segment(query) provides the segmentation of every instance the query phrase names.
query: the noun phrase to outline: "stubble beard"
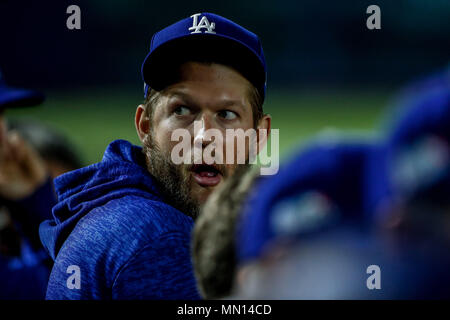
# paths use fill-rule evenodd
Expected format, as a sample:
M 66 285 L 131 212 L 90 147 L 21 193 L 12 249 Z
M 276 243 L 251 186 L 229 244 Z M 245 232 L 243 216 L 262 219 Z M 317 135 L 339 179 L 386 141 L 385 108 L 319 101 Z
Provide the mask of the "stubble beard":
M 145 137 L 143 144 L 143 151 L 145 155 L 147 168 L 151 175 L 155 178 L 164 197 L 164 201 L 185 214 L 195 219 L 198 217 L 200 210 L 200 204 L 191 197 L 190 193 L 191 189 L 190 182 L 190 176 L 187 165 L 175 165 L 171 160 L 169 155 L 165 155 L 154 141 L 151 133 Z

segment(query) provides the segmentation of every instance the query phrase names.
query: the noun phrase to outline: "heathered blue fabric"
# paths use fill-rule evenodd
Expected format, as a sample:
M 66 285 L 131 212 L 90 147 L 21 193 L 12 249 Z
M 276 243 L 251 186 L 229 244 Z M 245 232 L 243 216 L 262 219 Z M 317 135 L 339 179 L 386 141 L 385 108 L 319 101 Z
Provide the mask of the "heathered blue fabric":
M 101 162 L 60 176 L 55 181 L 55 186 L 58 196 L 58 203 L 53 209 L 54 220 L 46 221 L 40 226 L 40 234 L 42 242 L 55 262 L 48 285 L 46 299 L 200 299 L 196 286 L 190 256 L 190 235 L 193 224 L 192 219 L 164 202 L 151 175 L 147 171 L 142 149 L 123 140 L 116 140 L 108 146 Z M 67 268 L 72 265 L 79 266 L 81 278 L 80 289 L 69 289 L 66 282 L 73 273 L 67 273 Z

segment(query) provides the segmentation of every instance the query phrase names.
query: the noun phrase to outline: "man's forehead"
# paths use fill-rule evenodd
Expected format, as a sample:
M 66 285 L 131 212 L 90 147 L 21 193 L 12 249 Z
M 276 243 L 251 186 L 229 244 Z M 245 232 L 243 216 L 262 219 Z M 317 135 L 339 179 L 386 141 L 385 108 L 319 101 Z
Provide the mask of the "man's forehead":
M 219 90 L 215 91 L 203 90 L 205 91 L 200 92 L 183 83 L 180 83 L 167 89 L 164 94 L 167 98 L 169 103 L 174 100 L 178 100 L 181 102 L 194 106 L 206 106 L 223 107 L 236 106 L 245 107 L 247 99 L 246 95 L 241 94 L 245 92 L 239 93 Z

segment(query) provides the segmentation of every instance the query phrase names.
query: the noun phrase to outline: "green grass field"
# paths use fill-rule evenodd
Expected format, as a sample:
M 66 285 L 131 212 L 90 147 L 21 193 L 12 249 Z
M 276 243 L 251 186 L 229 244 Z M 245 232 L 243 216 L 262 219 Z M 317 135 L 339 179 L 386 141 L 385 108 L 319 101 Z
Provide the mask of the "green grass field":
M 42 106 L 8 111 L 7 118 L 23 118 L 39 120 L 58 129 L 67 135 L 81 153 L 83 161 L 87 164 L 99 161 L 108 143 L 116 139 L 125 139 L 137 144 L 139 143 L 134 126 L 134 114 L 136 107 L 142 100 L 140 92 L 127 90 L 111 89 L 107 90 L 99 90 L 47 93 L 47 100 Z M 281 156 L 288 154 L 297 146 L 304 143 L 320 131 L 327 128 L 334 128 L 342 130 L 375 132 L 379 126 L 390 95 L 389 91 L 375 90 L 371 91 L 367 90 L 333 90 L 328 91 L 314 91 L 297 93 L 276 91 L 270 93 L 264 106 L 266 112 L 273 116 L 272 128 L 278 128 L 280 136 L 280 150 Z

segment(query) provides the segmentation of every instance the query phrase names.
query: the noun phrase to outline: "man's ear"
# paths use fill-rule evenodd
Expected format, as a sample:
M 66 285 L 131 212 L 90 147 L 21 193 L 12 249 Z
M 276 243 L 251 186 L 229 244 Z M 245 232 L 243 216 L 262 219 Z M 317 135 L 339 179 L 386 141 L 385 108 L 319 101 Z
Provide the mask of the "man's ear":
M 259 154 L 261 151 L 266 145 L 270 134 L 271 124 L 271 117 L 269 114 L 265 114 L 261 119 L 258 124 L 257 130 L 257 134 L 258 148 L 257 153 Z
M 135 117 L 135 126 L 140 140 L 142 143 L 149 132 L 150 126 L 150 118 L 149 118 L 145 109 L 144 104 L 143 106 L 142 104 L 137 107 Z

